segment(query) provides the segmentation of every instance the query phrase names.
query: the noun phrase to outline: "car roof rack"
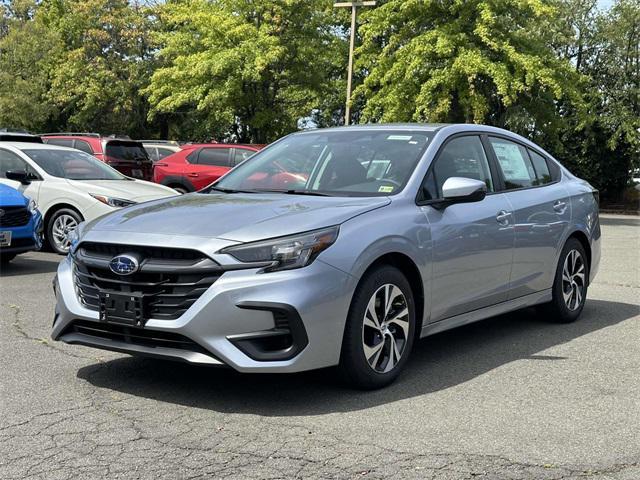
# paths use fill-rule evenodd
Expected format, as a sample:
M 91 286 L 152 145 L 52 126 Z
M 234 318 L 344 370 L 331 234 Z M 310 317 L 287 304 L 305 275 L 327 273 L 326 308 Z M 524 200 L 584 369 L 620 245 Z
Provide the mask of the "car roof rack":
M 57 132 L 53 133 L 43 133 L 39 135 L 42 136 L 79 136 L 92 137 L 99 138 L 103 137 L 98 133 L 80 132 Z

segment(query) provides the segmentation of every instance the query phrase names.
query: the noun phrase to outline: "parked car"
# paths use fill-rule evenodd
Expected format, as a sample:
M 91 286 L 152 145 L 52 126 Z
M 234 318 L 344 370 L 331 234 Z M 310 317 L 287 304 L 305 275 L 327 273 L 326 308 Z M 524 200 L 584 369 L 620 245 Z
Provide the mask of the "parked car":
M 34 200 L 25 196 L 17 190 L 6 185 L 0 184 L 0 264 L 5 265 L 15 258 L 18 254 L 40 249 L 42 245 L 42 217 Z
M 147 153 L 152 161 L 155 162 L 181 150 L 180 144 L 176 141 L 162 140 L 139 140 L 143 145 Z
M 152 177 L 152 162 L 143 146 L 140 142 L 129 139 L 112 136 L 105 136 L 95 133 L 48 133 L 42 135 L 43 142 L 53 145 L 74 148 L 90 154 L 127 176 L 150 181 Z
M 64 254 L 69 250 L 69 235 L 83 220 L 92 220 L 104 214 L 112 212 L 119 208 L 150 200 L 176 195 L 172 189 L 152 183 L 127 177 L 89 154 L 75 149 L 44 144 L 12 143 L 0 143 L 0 182 L 18 189 L 36 201 L 44 218 L 44 230 L 46 243 L 57 253 Z
M 57 305 L 52 337 L 63 342 L 209 365 L 226 365 L 243 372 L 291 372 L 338 365 L 339 373 L 360 388 L 378 388 L 394 380 L 406 364 L 415 339 L 524 307 L 541 306 L 550 321 L 574 322 L 583 310 L 589 284 L 598 271 L 601 238 L 596 190 L 572 174 L 540 147 L 520 136 L 498 128 L 475 125 L 410 125 L 363 126 L 311 131 L 290 135 L 266 148 L 199 193 L 155 201 L 106 216 L 75 231 L 72 253 L 59 267 L 55 283 Z M 278 189 L 271 178 L 284 172 L 290 174 Z
M 19 131 L 13 131 L 5 129 L 0 129 L 0 142 L 5 142 L 9 141 L 11 142 L 38 143 L 42 144 L 43 140 L 39 136 Z
M 263 145 L 221 144 L 186 144 L 181 147 L 181 150 L 156 162 L 153 169 L 153 180 L 157 183 L 168 186 L 182 193 L 192 192 L 206 187 L 226 173 L 232 168 L 247 159 L 265 146 Z

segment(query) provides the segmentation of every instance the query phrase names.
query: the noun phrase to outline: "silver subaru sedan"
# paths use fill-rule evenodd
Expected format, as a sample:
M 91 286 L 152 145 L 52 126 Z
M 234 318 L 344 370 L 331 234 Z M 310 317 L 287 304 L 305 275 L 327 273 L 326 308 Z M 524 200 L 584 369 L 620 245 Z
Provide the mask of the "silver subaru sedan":
M 579 318 L 601 257 L 597 190 L 568 171 L 547 152 L 526 139 L 502 129 L 476 125 L 424 125 L 408 124 L 346 127 L 297 133 L 280 139 L 201 192 L 134 205 L 81 225 L 75 232 L 69 256 L 59 265 L 55 285 L 57 300 L 52 336 L 56 340 L 109 350 L 208 365 L 227 366 L 242 372 L 292 372 L 334 366 L 342 377 L 359 388 L 379 388 L 395 380 L 407 362 L 416 339 L 513 310 L 536 305 L 550 321 L 571 322 Z

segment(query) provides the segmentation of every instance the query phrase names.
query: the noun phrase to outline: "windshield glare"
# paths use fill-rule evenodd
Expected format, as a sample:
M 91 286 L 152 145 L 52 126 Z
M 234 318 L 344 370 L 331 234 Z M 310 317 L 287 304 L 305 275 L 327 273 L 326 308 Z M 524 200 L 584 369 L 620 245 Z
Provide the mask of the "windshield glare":
M 42 149 L 31 149 L 23 151 L 48 174 L 56 177 L 74 180 L 123 180 L 127 178 L 112 168 L 88 154 L 80 151 L 66 150 Z
M 215 188 L 232 190 L 317 192 L 338 196 L 382 196 L 396 194 L 404 188 L 432 136 L 431 132 L 420 131 L 372 130 L 343 131 L 308 133 L 292 136 L 255 155 L 230 172 L 215 184 Z

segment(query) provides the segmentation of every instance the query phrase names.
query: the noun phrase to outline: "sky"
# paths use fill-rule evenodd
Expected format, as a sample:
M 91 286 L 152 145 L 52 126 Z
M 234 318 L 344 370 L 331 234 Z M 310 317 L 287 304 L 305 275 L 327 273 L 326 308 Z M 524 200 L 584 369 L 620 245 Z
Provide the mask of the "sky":
M 612 5 L 613 1 L 614 0 L 599 0 L 598 3 L 600 7 L 601 8 L 605 9 L 610 7 Z

